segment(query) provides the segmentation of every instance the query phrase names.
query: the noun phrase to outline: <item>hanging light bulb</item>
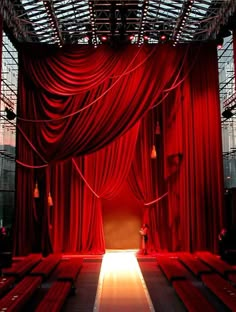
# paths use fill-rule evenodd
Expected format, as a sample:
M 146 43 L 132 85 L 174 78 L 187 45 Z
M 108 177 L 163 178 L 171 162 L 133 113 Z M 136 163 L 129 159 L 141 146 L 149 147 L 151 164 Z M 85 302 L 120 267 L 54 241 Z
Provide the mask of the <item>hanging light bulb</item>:
M 151 159 L 156 159 L 157 158 L 157 154 L 156 149 L 154 144 L 152 147 L 151 155 Z
M 48 200 L 48 206 L 53 206 L 53 201 L 50 193 L 49 191 Z
M 39 198 L 39 193 L 38 184 L 36 180 L 34 191 L 34 198 Z

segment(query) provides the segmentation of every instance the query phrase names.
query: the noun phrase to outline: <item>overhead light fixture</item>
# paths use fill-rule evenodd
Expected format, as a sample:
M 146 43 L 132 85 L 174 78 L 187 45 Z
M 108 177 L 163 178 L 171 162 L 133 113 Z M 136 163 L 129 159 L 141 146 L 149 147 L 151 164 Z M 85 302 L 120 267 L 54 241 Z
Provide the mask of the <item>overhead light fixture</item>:
M 162 34 L 160 37 L 160 42 L 165 42 L 167 39 L 167 35 L 166 34 Z
M 106 42 L 108 38 L 107 37 L 106 35 L 102 35 L 101 37 L 101 41 L 104 42 Z
M 164 43 L 165 42 L 169 39 L 170 33 L 170 27 L 168 25 L 164 24 L 160 24 L 158 28 L 158 39 L 160 43 Z
M 60 48 L 62 47 L 63 41 L 60 30 L 59 29 L 58 23 L 53 6 L 53 4 L 51 1 L 47 0 L 43 0 L 43 2 L 49 21 L 49 23 L 52 29 L 54 35 L 53 35 L 55 42 Z
M 14 120 L 16 116 L 16 115 L 12 109 L 10 107 L 10 110 L 7 106 L 5 109 L 7 119 L 10 120 Z
M 144 0 L 143 6 L 142 8 L 141 23 L 140 32 L 139 34 L 137 44 L 138 42 L 138 47 L 140 47 L 144 42 L 144 37 L 143 39 L 144 34 L 144 30 L 146 22 L 148 9 L 149 1 L 150 0 Z
M 183 10 L 180 16 L 178 24 L 177 24 L 175 32 L 173 37 L 172 38 L 173 42 L 173 46 L 176 46 L 179 42 L 187 20 L 189 16 L 193 6 L 194 0 L 188 0 L 184 3 L 183 8 Z
M 222 37 L 218 36 L 216 40 L 217 45 L 217 49 L 221 49 L 223 47 L 224 39 Z
M 94 46 L 94 48 L 97 48 L 97 43 L 98 45 L 96 33 L 95 18 L 95 14 L 93 5 L 92 1 L 89 1 L 89 11 L 91 24 L 92 40 L 91 38 L 92 43 Z
M 222 116 L 227 119 L 231 118 L 234 114 L 232 112 L 230 108 L 225 109 L 222 113 Z

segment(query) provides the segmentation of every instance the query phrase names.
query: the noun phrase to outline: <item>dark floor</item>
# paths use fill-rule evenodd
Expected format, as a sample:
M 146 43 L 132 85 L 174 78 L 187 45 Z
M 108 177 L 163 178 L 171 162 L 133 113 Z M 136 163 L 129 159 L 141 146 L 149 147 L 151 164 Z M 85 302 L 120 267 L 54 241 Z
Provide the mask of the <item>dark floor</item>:
M 174 289 L 167 280 L 163 273 L 158 266 L 155 258 L 146 256 L 146 257 L 137 258 L 151 299 L 154 307 L 155 311 L 168 312 L 181 312 L 186 310 L 182 302 L 178 297 Z M 75 295 L 69 297 L 66 304 L 63 309 L 63 312 L 93 312 L 93 308 L 95 300 L 100 268 L 102 259 L 86 259 L 85 257 L 83 267 L 76 282 L 76 291 Z M 196 279 L 190 272 L 189 278 L 195 286 L 199 288 L 211 303 L 212 302 L 217 311 L 222 312 L 230 311 L 208 290 L 204 287 L 200 280 Z
M 87 259 L 85 258 L 83 262 L 83 266 L 77 279 L 76 284 L 76 290 L 75 294 L 69 297 L 64 307 L 63 312 L 92 312 L 93 310 L 95 300 L 100 270 L 102 259 Z
M 168 312 L 184 312 L 186 310 L 182 302 L 176 294 L 174 289 L 168 281 L 163 273 L 157 264 L 157 261 L 155 257 L 144 256 L 138 258 L 139 265 L 153 304 L 155 311 Z M 62 310 L 62 312 L 94 312 L 94 305 L 96 297 L 97 288 L 99 277 L 102 260 L 102 257 L 98 258 L 94 257 L 92 258 L 84 258 L 83 265 L 79 275 L 76 281 L 76 291 L 68 297 L 67 301 Z M 195 287 L 197 287 L 214 306 L 217 312 L 228 312 L 229 310 L 203 285 L 201 281 L 196 278 L 189 272 L 189 280 L 191 280 Z M 40 289 L 24 310 L 24 312 L 33 312 L 38 304 L 54 281 L 55 279 L 56 271 L 48 281 L 43 283 Z M 112 306 L 110 311 L 112 312 Z

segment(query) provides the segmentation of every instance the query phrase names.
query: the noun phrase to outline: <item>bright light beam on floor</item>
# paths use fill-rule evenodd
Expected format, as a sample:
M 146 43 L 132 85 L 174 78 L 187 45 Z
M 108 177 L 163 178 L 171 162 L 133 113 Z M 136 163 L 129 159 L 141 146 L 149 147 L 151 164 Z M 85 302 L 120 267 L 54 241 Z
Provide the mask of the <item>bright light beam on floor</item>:
M 96 298 L 94 308 L 94 312 L 103 312 L 110 311 L 114 312 L 119 311 L 128 311 L 130 312 L 135 311 L 146 312 L 155 311 L 148 293 L 145 282 L 144 280 L 134 252 L 119 251 L 119 252 L 106 253 L 103 258 L 100 274 Z

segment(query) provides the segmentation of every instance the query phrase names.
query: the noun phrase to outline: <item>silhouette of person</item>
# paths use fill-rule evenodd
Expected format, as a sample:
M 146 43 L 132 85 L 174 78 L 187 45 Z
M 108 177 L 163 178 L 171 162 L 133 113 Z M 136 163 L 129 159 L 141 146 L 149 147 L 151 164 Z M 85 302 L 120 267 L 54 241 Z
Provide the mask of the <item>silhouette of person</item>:
M 139 232 L 141 234 L 142 240 L 142 251 L 145 256 L 147 253 L 148 236 L 148 232 L 149 228 L 147 224 L 143 224 Z

